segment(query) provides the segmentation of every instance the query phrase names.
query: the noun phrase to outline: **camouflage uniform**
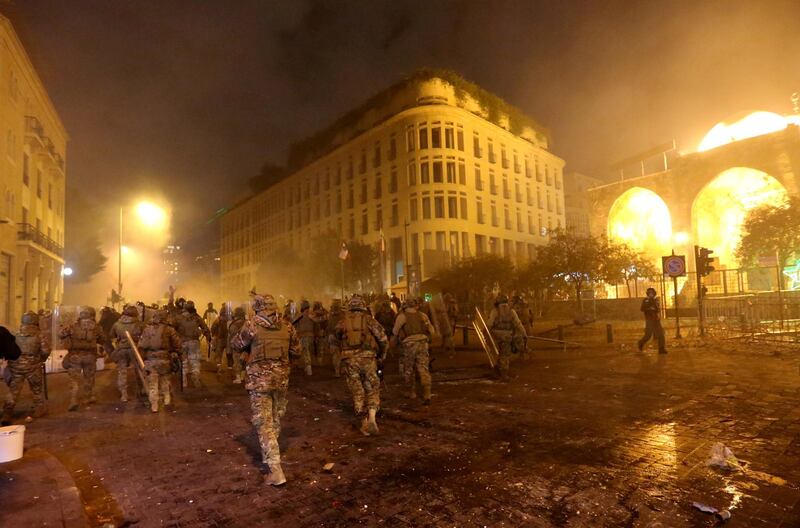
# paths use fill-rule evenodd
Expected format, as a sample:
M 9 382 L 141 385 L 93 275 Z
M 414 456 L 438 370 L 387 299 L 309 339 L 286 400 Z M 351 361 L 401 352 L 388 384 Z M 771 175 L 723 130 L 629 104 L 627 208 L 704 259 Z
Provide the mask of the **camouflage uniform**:
M 201 317 L 194 309 L 194 305 L 191 301 L 187 301 L 184 306 L 184 310 L 175 320 L 175 327 L 182 341 L 182 357 L 183 383 L 184 387 L 188 386 L 187 380 L 190 376 L 193 386 L 198 389 L 201 385 L 200 375 L 201 367 L 201 351 L 199 339 L 201 335 L 205 336 L 208 342 L 212 342 L 210 331 Z
M 242 363 L 238 353 L 234 353 L 234 348 L 232 344 L 233 339 L 241 330 L 245 323 L 245 311 L 241 308 L 236 308 L 233 313 L 232 319 L 228 326 L 227 332 L 228 340 L 227 347 L 228 353 L 233 355 L 233 366 L 234 378 L 233 383 L 238 384 L 242 382 L 243 375 L 242 368 Z
M 135 306 L 128 306 L 123 310 L 123 315 L 114 324 L 109 333 L 109 340 L 115 342 L 115 349 L 111 354 L 110 359 L 116 363 L 117 367 L 117 386 L 120 393 L 122 402 L 127 402 L 128 398 L 127 389 L 127 378 L 128 368 L 135 365 L 134 353 L 125 333 L 129 332 L 135 343 L 137 344 L 145 325 L 138 319 L 138 312 Z M 138 375 L 135 377 L 137 381 L 137 387 L 141 390 L 141 383 Z
M 492 310 L 487 321 L 487 326 L 499 349 L 498 368 L 501 379 L 508 380 L 510 362 L 514 348 L 521 351 L 520 342 L 524 343 L 526 336 L 525 330 L 517 314 L 509 305 L 506 296 L 499 296 L 496 307 Z
M 324 308 L 320 302 L 315 302 L 312 310 L 311 317 L 314 322 L 314 348 L 318 365 L 322 365 L 327 348 L 327 329 L 329 314 Z
M 21 351 L 21 355 L 17 359 L 8 361 L 8 367 L 11 377 L 9 384 L 9 392 L 6 398 L 2 421 L 10 422 L 14 408 L 19 399 L 25 380 L 29 385 L 33 396 L 34 410 L 33 417 L 42 417 L 47 410 L 43 395 L 43 365 L 50 353 L 50 344 L 46 332 L 41 331 L 37 314 L 29 312 L 23 315 L 20 329 L 15 339 L 17 345 Z
M 512 306 L 525 330 L 526 335 L 532 335 L 534 319 L 533 312 L 525 300 L 520 297 L 516 297 Z M 528 350 L 527 343 L 522 352 L 522 357 L 525 359 L 529 359 L 530 355 Z
M 163 397 L 164 405 L 167 406 L 171 405 L 171 381 L 172 364 L 171 359 L 178 356 L 182 348 L 182 341 L 175 329 L 164 323 L 168 318 L 168 312 L 156 312 L 141 334 L 138 345 L 143 356 L 148 387 L 148 395 L 152 412 L 159 412 L 159 396 Z
M 353 296 L 350 301 L 349 310 L 337 325 L 335 333 L 342 350 L 342 360 L 349 389 L 353 398 L 355 414 L 362 417 L 361 431 L 365 434 L 376 434 L 378 430 L 375 420 L 376 413 L 380 406 L 380 380 L 378 376 L 378 358 L 382 361 L 388 342 L 382 326 L 372 316 L 367 313 L 364 301 L 358 296 Z M 364 416 L 367 410 L 369 417 Z
M 215 318 L 211 326 L 210 330 L 212 337 L 212 355 L 211 360 L 217 367 L 219 373 L 223 368 L 223 361 L 225 361 L 227 356 L 226 352 L 228 340 L 228 316 L 225 310 L 219 316 Z
M 269 466 L 270 472 L 267 482 L 273 485 L 280 485 L 286 481 L 282 470 L 278 440 L 280 433 L 280 420 L 286 411 L 288 387 L 290 371 L 290 355 L 296 355 L 299 343 L 295 329 L 292 325 L 282 320 L 273 297 L 269 295 L 256 295 L 253 302 L 256 313 L 252 320 L 246 322 L 239 332 L 232 337 L 231 344 L 234 349 L 240 351 L 246 359 L 247 388 L 250 398 L 253 425 L 256 429 L 262 452 L 262 461 Z
M 310 312 L 310 308 L 307 305 L 301 309 L 301 314 L 298 318 L 294 320 L 293 325 L 298 335 L 301 349 L 301 355 L 306 375 L 312 375 L 312 367 L 311 356 L 314 348 L 315 332 L 315 322 Z
M 340 301 L 335 300 L 332 305 L 329 314 L 327 326 L 327 334 L 328 344 L 331 354 L 331 359 L 334 370 L 335 377 L 340 377 L 341 351 L 340 343 L 334 334 L 337 326 L 343 317 L 344 313 Z
M 62 365 L 67 371 L 71 381 L 70 402 L 69 411 L 77 410 L 81 402 L 90 403 L 96 401 L 93 393 L 98 353 L 98 345 L 102 344 L 105 338 L 101 328 L 94 319 L 94 310 L 89 308 L 81 310 L 77 321 L 61 330 L 59 338 L 67 340 L 68 354 L 64 357 Z
M 392 332 L 401 340 L 404 358 L 402 363 L 403 367 L 403 373 L 406 383 L 410 385 L 410 398 L 416 398 L 416 376 L 419 376 L 425 403 L 429 403 L 431 396 L 431 377 L 429 369 L 429 356 L 428 345 L 430 338 L 434 331 L 433 326 L 425 314 L 417 311 L 416 302 L 411 301 L 404 311 L 398 315 Z

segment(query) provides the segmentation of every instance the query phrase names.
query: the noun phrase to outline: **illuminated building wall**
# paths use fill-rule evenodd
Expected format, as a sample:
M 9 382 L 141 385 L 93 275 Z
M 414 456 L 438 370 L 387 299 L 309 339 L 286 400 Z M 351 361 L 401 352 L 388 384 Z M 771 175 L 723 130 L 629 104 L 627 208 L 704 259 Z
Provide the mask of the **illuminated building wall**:
M 0 267 L 0 323 L 16 329 L 22 312 L 44 308 L 50 309 L 61 300 L 63 292 L 62 270 L 63 266 L 65 173 L 67 133 L 43 85 L 10 22 L 0 14 L 0 151 Z
M 447 81 L 435 76 L 388 89 L 383 104 L 366 108 L 347 126 L 319 133 L 331 139 L 305 158 L 290 176 L 234 208 L 223 217 L 221 246 L 223 293 L 230 298 L 241 296 L 255 284 L 255 273 L 262 259 L 281 257 L 274 252 L 284 245 L 306 251 L 314 236 L 332 229 L 338 238 L 377 244 L 382 229 L 385 241 L 384 285 L 396 285 L 404 280 L 406 241 L 412 265 L 420 267 L 423 280 L 430 274 L 423 257 L 425 249 L 445 251 L 451 260 L 492 252 L 519 261 L 530 258 L 538 245 L 546 244 L 548 230 L 564 227 L 563 160 L 548 150 L 549 139 L 546 131 L 528 126 L 517 128 L 505 114 L 494 123 L 476 100 L 456 89 Z M 404 225 L 408 221 L 407 240 Z

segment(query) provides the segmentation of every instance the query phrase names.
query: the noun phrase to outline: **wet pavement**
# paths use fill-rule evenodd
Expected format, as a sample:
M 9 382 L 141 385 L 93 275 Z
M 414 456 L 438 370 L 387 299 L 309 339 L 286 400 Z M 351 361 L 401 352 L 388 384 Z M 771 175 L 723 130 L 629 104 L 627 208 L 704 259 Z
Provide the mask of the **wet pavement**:
M 532 360 L 515 362 L 516 377 L 508 384 L 493 381 L 478 352 L 459 352 L 456 358 L 438 357 L 432 406 L 405 398 L 395 361 L 390 362 L 378 437 L 364 437 L 356 431 L 343 379 L 333 378 L 330 368 L 318 368 L 310 379 L 294 370 L 281 443 L 289 485 L 277 490 L 263 487 L 256 436 L 250 424 L 246 393 L 225 374 L 220 382 L 212 372 L 203 373 L 207 389 L 180 394 L 174 413 L 151 414 L 141 403 L 117 404 L 113 370 L 98 374 L 100 402 L 78 413 L 66 413 L 66 376 L 49 375 L 53 413 L 27 426 L 27 453 L 53 456 L 78 487 L 88 525 L 201 527 L 210 526 L 393 526 L 672 527 L 715 526 L 715 517 L 692 508 L 695 501 L 732 513 L 726 527 L 800 527 L 800 351 L 759 346 L 708 345 L 697 347 L 690 343 L 665 355 L 610 346 L 537 351 Z M 0 514 L 0 525 L 16 525 L 30 505 L 0 478 L 0 495 L 13 497 L 10 508 Z M 713 445 L 719 441 L 730 448 L 738 460 L 739 467 L 723 471 L 706 465 Z M 0 465 L 0 476 L 9 477 L 15 466 Z M 329 461 L 335 464 L 329 473 L 322 469 Z

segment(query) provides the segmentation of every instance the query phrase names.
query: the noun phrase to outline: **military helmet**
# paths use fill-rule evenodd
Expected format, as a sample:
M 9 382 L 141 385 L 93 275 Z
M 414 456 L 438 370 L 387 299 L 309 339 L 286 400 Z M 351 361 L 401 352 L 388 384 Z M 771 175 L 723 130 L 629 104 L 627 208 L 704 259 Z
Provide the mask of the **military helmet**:
M 300 308 L 301 311 L 305 310 L 310 308 L 310 304 L 309 301 L 304 299 L 304 300 L 301 301 Z
M 419 305 L 417 299 L 413 298 L 409 298 L 404 303 L 406 308 L 417 308 Z
M 38 314 L 32 311 L 27 311 L 22 315 L 21 322 L 22 325 L 38 325 L 39 318 Z
M 183 308 L 186 301 L 182 296 L 175 301 L 175 305 L 179 308 Z
M 184 309 L 189 310 L 195 309 L 195 305 L 194 301 L 190 300 L 189 300 L 184 303 Z
M 503 294 L 499 294 L 494 302 L 495 306 L 498 306 L 502 304 L 508 304 L 509 300 L 507 295 Z
M 168 310 L 164 309 L 159 309 L 154 312 L 150 321 L 155 324 L 160 324 L 165 323 L 168 319 L 169 315 Z
M 138 317 L 139 314 L 136 306 L 134 305 L 126 305 L 123 310 L 122 315 L 123 315 L 131 317 Z
M 244 318 L 246 315 L 245 309 L 242 307 L 236 307 L 233 311 L 233 317 L 236 318 Z
M 80 319 L 94 319 L 95 315 L 95 312 L 93 308 L 89 307 L 84 307 L 80 309 L 78 317 Z
M 353 295 L 349 302 L 349 311 L 366 311 L 366 304 L 363 298 L 359 295 Z
M 254 311 L 259 312 L 275 313 L 278 309 L 278 306 L 273 296 L 269 294 L 258 294 L 253 297 L 252 303 Z
M 315 301 L 313 304 L 313 309 L 316 310 L 314 311 L 323 309 L 323 305 L 322 302 L 318 301 Z

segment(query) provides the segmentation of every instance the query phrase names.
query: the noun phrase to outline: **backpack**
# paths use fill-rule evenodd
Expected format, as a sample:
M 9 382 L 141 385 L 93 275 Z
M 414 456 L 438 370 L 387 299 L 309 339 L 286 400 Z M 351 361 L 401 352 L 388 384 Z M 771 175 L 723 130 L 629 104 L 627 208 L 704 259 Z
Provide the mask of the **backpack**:
M 287 326 L 282 324 L 277 326 L 268 327 L 255 323 L 255 336 L 250 346 L 250 362 L 256 362 L 265 360 L 288 359 L 289 331 Z
M 418 312 L 406 312 L 404 313 L 406 320 L 401 329 L 402 339 L 414 335 L 419 335 L 421 334 L 430 337 L 430 332 L 427 324 L 426 325 L 422 315 Z
M 139 348 L 144 351 L 154 351 L 165 350 L 169 347 L 164 346 L 163 334 L 164 326 L 160 325 L 149 325 L 143 332 L 139 340 L 138 345 Z
M 374 339 L 369 329 L 367 322 L 367 314 L 360 312 L 349 312 L 344 319 L 344 324 L 346 332 L 345 341 L 345 347 L 349 349 L 364 349 L 368 350 L 373 348 Z

